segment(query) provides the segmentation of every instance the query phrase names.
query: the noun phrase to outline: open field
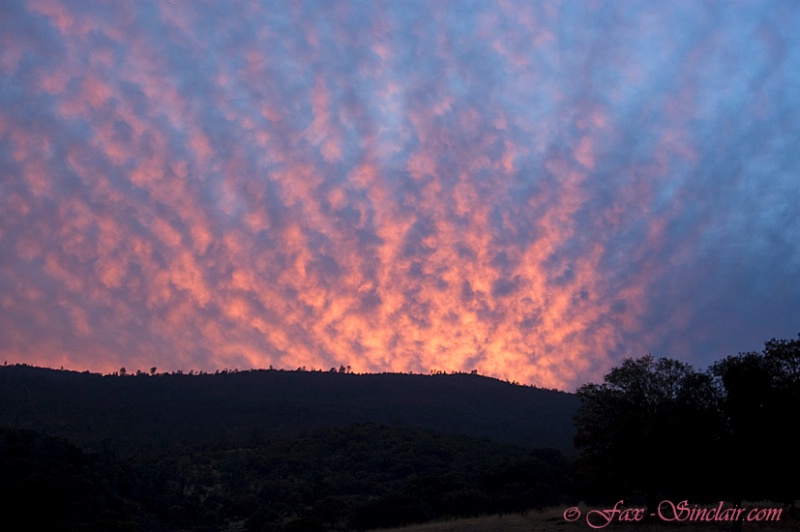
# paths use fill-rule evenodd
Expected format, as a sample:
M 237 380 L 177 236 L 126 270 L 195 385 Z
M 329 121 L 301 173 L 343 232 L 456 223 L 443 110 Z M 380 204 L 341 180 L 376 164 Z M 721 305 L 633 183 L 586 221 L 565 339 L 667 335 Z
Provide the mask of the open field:
M 583 517 L 574 522 L 567 522 L 563 515 L 565 508 L 553 508 L 540 511 L 531 511 L 519 514 L 496 515 L 423 524 L 399 528 L 377 530 L 372 532 L 555 532 L 564 532 L 591 531 L 596 529 L 589 526 Z M 624 523 L 614 521 L 599 530 L 624 531 L 622 530 L 657 532 L 727 532 L 731 530 L 731 523 L 673 522 Z M 743 522 L 742 532 L 777 532 L 800 531 L 800 520 L 787 518 L 785 510 L 781 520 L 776 522 Z M 748 508 L 758 507 L 763 508 L 770 506 L 766 504 L 744 505 Z

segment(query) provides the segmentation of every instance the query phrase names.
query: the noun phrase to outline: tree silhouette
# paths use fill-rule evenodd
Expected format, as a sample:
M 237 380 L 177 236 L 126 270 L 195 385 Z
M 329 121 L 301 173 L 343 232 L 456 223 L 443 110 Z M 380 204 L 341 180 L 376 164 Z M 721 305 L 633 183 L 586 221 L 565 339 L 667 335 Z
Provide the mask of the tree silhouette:
M 574 444 L 581 452 L 577 468 L 578 476 L 584 482 L 589 500 L 615 501 L 638 493 L 643 495 L 649 508 L 653 509 L 659 496 L 693 497 L 697 500 L 714 496 L 712 484 L 715 477 L 713 467 L 722 429 L 719 413 L 719 395 L 710 376 L 696 371 L 688 364 L 665 358 L 656 359 L 649 355 L 636 360 L 628 359 L 607 373 L 602 384 L 585 384 L 576 391 L 582 403 L 575 417 L 577 432 Z
M 769 498 L 793 504 L 800 493 L 796 480 L 800 474 L 800 464 L 796 452 L 800 445 L 796 429 L 797 413 L 800 409 L 800 335 L 797 340 L 769 340 L 762 353 L 748 352 L 727 358 L 712 365 L 711 372 L 717 379 L 724 396 L 723 409 L 728 431 L 726 441 L 727 461 L 738 464 L 734 474 L 728 475 L 726 484 L 730 487 L 732 500 Z

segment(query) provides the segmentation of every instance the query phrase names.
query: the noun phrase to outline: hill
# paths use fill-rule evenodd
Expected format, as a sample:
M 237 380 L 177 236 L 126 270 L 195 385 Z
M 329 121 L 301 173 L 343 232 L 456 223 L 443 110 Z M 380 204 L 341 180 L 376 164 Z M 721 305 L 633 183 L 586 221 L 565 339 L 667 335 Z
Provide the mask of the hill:
M 579 402 L 573 394 L 516 385 L 473 374 L 427 375 L 393 374 L 357 374 L 330 372 L 263 370 L 209 374 L 104 375 L 15 365 L 0 367 L 0 426 L 36 430 L 52 436 L 63 437 L 85 448 L 106 445 L 121 447 L 178 442 L 239 442 L 247 439 L 293 435 L 303 431 L 369 422 L 393 426 L 418 427 L 444 433 L 460 434 L 528 447 L 551 447 L 572 455 L 573 417 Z
M 573 491 L 569 461 L 576 397 L 566 393 L 519 386 L 476 375 L 372 375 L 272 370 L 193 375 L 167 374 L 122 376 L 62 371 L 20 365 L 0 368 L 0 506 L 4 515 L 35 521 L 48 529 L 81 530 L 307 531 L 360 530 L 454 517 L 516 511 L 564 503 Z M 44 493 L 67 509 L 53 517 L 29 516 L 25 512 Z

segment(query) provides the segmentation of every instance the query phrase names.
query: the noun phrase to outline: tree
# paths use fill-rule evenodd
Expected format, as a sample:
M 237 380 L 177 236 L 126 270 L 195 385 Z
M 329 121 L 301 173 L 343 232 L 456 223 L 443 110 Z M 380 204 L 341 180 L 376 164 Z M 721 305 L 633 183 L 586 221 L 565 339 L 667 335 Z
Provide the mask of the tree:
M 797 340 L 769 340 L 761 353 L 748 352 L 726 358 L 713 365 L 709 372 L 717 379 L 718 386 L 724 396 L 723 409 L 727 430 L 725 460 L 738 465 L 726 479 L 732 491 L 732 500 L 751 499 L 766 499 L 779 500 L 792 504 L 800 494 L 796 479 L 800 476 L 800 461 L 797 457 L 800 440 L 796 432 L 797 414 L 800 409 L 800 334 Z
M 714 466 L 722 429 L 719 411 L 720 399 L 711 377 L 682 362 L 648 355 L 637 360 L 628 359 L 605 375 L 603 384 L 585 384 L 576 391 L 582 403 L 575 417 L 577 432 L 574 444 L 581 452 L 577 472 L 585 486 L 587 499 L 613 502 L 637 493 L 643 494 L 649 508 L 654 509 L 659 496 L 693 497 L 696 501 L 713 497 Z

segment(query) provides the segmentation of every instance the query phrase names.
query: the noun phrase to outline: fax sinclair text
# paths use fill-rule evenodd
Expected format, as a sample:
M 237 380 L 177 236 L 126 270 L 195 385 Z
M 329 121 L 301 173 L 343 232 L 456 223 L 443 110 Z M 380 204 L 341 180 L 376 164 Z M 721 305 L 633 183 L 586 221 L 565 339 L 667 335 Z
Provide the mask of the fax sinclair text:
M 664 500 L 658 505 L 657 510 L 649 515 L 666 522 L 731 522 L 741 520 L 751 522 L 772 522 L 780 520 L 783 509 L 779 508 L 762 508 L 758 507 L 750 508 L 725 506 L 723 500 L 713 507 L 701 507 L 697 505 L 690 505 L 687 499 L 676 504 L 668 500 Z M 586 513 L 585 520 L 590 527 L 597 529 L 605 527 L 614 521 L 623 522 L 638 522 L 643 520 L 647 514 L 645 508 L 637 507 L 624 508 L 624 501 L 620 500 L 612 508 L 591 510 Z M 565 520 L 572 522 L 577 521 L 582 516 L 579 507 L 570 507 L 563 514 Z

